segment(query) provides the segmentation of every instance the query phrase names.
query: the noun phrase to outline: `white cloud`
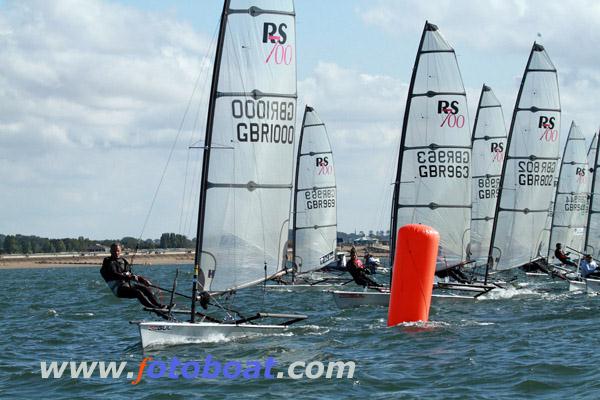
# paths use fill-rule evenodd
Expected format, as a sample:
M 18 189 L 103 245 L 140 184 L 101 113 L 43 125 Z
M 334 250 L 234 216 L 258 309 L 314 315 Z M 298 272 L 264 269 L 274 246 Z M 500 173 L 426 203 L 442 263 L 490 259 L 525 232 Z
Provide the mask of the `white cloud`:
M 137 235 L 149 206 L 156 185 L 198 75 L 202 73 L 209 82 L 210 66 L 206 58 L 210 42 L 208 38 L 194 31 L 191 26 L 169 18 L 112 3 L 93 0 L 77 1 L 56 1 L 8 2 L 2 5 L 0 17 L 0 95 L 3 99 L 0 111 L 0 179 L 3 193 L 0 200 L 3 223 L 2 233 L 42 234 L 51 237 L 81 235 L 97 237 L 126 234 Z M 178 221 L 178 209 L 171 205 L 179 203 L 183 176 L 172 175 L 168 179 L 160 202 L 168 201 L 173 214 L 162 226 L 151 222 L 151 234 L 156 235 L 166 229 L 177 229 L 171 221 Z M 29 218 L 19 217 L 26 213 L 39 215 Z M 190 127 L 185 126 L 182 134 L 187 137 Z M 181 165 L 182 154 L 172 162 Z

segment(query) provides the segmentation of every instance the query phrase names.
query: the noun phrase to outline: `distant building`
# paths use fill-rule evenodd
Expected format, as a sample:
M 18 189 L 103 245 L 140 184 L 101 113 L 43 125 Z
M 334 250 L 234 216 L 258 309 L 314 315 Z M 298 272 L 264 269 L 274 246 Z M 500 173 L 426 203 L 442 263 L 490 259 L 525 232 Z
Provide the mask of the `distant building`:
M 96 252 L 107 253 L 109 252 L 109 248 L 110 247 L 99 244 L 95 244 L 87 247 L 86 251 L 89 252 Z
M 379 244 L 379 239 L 372 237 L 362 237 L 357 239 L 353 240 L 353 244 L 356 245 L 365 245 L 363 246 L 371 245 L 375 245 Z

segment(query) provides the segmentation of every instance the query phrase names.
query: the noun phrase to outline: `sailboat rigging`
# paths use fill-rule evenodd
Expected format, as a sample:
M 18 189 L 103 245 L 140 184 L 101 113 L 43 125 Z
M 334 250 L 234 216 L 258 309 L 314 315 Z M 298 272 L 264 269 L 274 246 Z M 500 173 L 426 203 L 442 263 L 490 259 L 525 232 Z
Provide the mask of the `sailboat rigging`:
M 331 146 L 325 125 L 313 108 L 307 105 L 304 112 L 302 127 L 299 134 L 295 173 L 293 203 L 292 255 L 293 269 L 291 281 L 280 279 L 277 286 L 270 284 L 269 288 L 286 286 L 323 288 L 349 281 L 338 276 L 328 275 L 313 275 L 313 271 L 318 271 L 335 260 L 337 241 L 337 205 L 335 167 Z
M 247 318 L 220 304 L 222 297 L 285 273 L 283 266 L 289 220 L 289 201 L 292 187 L 293 151 L 295 137 L 296 97 L 295 11 L 292 0 L 256 0 L 252 1 L 226 0 L 223 8 L 216 51 L 205 135 L 197 232 L 197 245 L 194 267 L 190 310 L 170 310 L 170 321 L 139 323 L 142 346 L 203 340 L 214 335 L 236 337 L 281 330 L 307 316 L 260 313 Z M 227 316 L 223 319 L 198 311 L 197 304 L 207 308 L 225 311 Z M 266 317 L 286 319 L 278 325 L 260 325 L 253 322 Z M 189 321 L 180 322 L 173 317 L 177 314 L 189 315 Z M 225 146 L 213 146 L 213 143 L 229 144 Z
M 546 255 L 548 242 L 544 232 L 551 202 L 554 192 L 554 179 L 559 157 L 560 101 L 557 71 L 542 45 L 534 43 L 531 50 L 522 79 L 513 114 L 507 142 L 506 155 L 500 181 L 500 189 L 496 207 L 486 270 L 486 282 L 489 272 L 493 269 L 497 271 L 516 268 L 541 259 Z

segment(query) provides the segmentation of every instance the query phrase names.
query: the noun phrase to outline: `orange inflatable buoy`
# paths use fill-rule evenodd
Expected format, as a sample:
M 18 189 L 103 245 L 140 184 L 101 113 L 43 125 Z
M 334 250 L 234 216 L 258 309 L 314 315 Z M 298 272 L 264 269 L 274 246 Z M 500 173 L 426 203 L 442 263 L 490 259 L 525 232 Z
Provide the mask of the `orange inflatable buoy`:
M 388 314 L 388 326 L 393 326 L 403 322 L 428 321 L 439 242 L 439 233 L 431 227 L 418 224 L 409 224 L 400 228 L 397 235 Z

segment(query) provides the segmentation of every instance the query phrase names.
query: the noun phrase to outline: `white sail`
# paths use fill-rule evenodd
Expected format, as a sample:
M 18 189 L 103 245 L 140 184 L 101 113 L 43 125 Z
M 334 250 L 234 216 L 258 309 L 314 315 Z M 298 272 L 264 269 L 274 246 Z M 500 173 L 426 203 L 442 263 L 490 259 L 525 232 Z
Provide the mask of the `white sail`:
M 472 209 L 470 259 L 475 260 L 487 260 L 488 255 L 499 188 L 507 136 L 502 107 L 490 87 L 483 84 L 473 130 L 472 143 L 473 205 Z
M 435 25 L 426 22 L 422 35 L 414 67 L 405 111 L 392 208 L 391 234 L 393 247 L 398 228 L 406 224 L 421 223 L 434 227 L 440 234 L 440 245 L 437 269 L 442 270 L 461 263 L 466 258 L 465 251 L 469 241 L 469 228 L 471 216 L 471 138 L 465 91 L 454 50 L 444 39 Z
M 575 254 L 583 252 L 588 211 L 589 182 L 590 178 L 585 139 L 578 126 L 572 121 L 563 153 L 555 198 L 550 240 L 548 248 L 548 262 L 560 262 L 554 258 L 554 250 L 557 243 L 561 243 L 566 252 L 575 250 Z
M 222 291 L 259 283 L 274 274 L 282 264 L 287 239 L 293 171 L 296 109 L 296 67 L 295 16 L 293 0 L 232 0 L 225 3 L 225 24 L 221 24 L 220 41 L 216 59 L 206 136 L 199 221 L 197 254 L 201 254 L 198 278 L 199 290 Z
M 302 129 L 300 133 L 295 184 L 294 215 L 294 261 L 298 267 L 298 272 L 306 272 L 321 268 L 335 258 L 337 239 L 336 184 L 334 162 L 330 143 L 325 126 L 312 107 L 307 106 L 304 115 Z
M 489 257 L 496 262 L 494 267 L 497 271 L 517 267 L 546 256 L 548 237 L 544 232 L 551 201 L 554 193 L 554 178 L 558 164 L 560 121 L 560 103 L 557 73 L 543 46 L 534 43 L 524 73 L 512 118 L 502 176 Z
M 591 254 L 597 260 L 600 256 L 600 180 L 597 171 L 600 166 L 598 158 L 599 150 L 599 142 L 600 131 L 594 135 L 591 145 L 588 152 L 588 161 L 592 175 L 592 181 L 590 189 L 590 195 L 589 212 L 587 224 L 585 244 L 585 252 Z

